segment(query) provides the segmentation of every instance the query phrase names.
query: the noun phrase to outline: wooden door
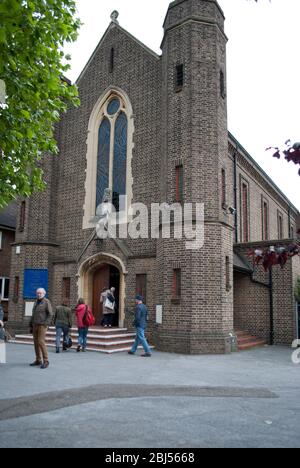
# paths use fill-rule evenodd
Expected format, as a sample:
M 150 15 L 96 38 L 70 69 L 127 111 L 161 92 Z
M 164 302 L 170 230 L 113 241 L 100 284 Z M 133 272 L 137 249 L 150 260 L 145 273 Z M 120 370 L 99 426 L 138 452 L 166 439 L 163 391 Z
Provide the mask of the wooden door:
M 94 275 L 93 286 L 93 312 L 96 319 L 96 325 L 100 326 L 103 315 L 103 306 L 100 302 L 101 291 L 102 292 L 104 288 L 109 289 L 110 273 L 110 269 L 109 265 L 103 265 L 100 269 L 96 271 Z

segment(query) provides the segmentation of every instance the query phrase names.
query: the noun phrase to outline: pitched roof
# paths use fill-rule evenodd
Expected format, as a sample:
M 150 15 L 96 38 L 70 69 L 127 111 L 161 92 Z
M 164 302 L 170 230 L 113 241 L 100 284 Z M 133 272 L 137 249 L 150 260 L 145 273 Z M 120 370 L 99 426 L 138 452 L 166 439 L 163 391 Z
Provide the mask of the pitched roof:
M 116 28 L 123 32 L 125 35 L 142 48 L 150 55 L 156 59 L 160 59 L 161 57 L 155 52 L 130 33 L 119 25 L 119 23 L 113 22 L 111 22 L 91 56 L 87 63 L 80 74 L 76 81 L 77 86 L 78 85 L 94 58 L 99 49 L 103 43 L 107 36 L 110 31 Z
M 16 202 L 12 202 L 12 203 L 2 210 L 0 210 L 0 226 L 2 227 L 6 227 L 10 229 L 16 229 L 17 219 L 17 204 Z
M 240 254 L 234 251 L 233 258 L 233 262 L 234 270 L 239 271 L 250 274 L 253 273 L 253 269 L 245 258 Z

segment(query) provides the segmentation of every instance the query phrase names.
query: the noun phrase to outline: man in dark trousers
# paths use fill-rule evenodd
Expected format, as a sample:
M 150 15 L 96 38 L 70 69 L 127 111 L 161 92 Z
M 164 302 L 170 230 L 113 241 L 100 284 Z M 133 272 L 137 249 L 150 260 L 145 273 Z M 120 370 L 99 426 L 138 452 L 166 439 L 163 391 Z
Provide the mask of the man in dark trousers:
M 56 328 L 56 353 L 58 354 L 60 353 L 60 349 L 61 337 L 63 333 L 63 351 L 67 351 L 67 343 L 72 325 L 72 313 L 71 308 L 68 307 L 66 303 L 63 302 L 61 306 L 56 307 L 56 310 L 53 322 Z
M 46 335 L 48 327 L 51 323 L 52 319 L 52 307 L 50 301 L 46 297 L 46 292 L 43 288 L 37 289 L 37 300 L 34 305 L 33 310 L 33 314 L 30 325 L 31 330 L 33 334 L 36 356 L 36 360 L 31 365 L 31 367 L 38 366 L 42 369 L 46 369 L 49 367 L 49 363 L 48 352 L 46 344 Z
M 151 350 L 145 337 L 145 330 L 147 326 L 148 312 L 147 307 L 143 303 L 143 299 L 140 295 L 136 295 L 136 307 L 135 314 L 134 325 L 136 329 L 136 338 L 132 348 L 127 354 L 134 355 L 137 350 L 139 343 L 143 346 L 145 353 L 141 357 L 151 357 Z

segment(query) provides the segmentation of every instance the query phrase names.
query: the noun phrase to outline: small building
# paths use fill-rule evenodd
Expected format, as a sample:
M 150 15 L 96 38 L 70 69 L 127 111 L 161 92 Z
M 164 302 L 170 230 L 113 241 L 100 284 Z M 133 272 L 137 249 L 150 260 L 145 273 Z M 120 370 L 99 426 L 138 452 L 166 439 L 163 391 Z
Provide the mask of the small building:
M 14 202 L 0 212 L 0 294 L 2 299 L 1 304 L 3 307 L 5 315 L 4 317 L 6 321 L 8 318 L 8 305 L 9 301 L 10 279 L 11 255 L 12 248 L 11 246 L 15 239 L 16 221 L 17 206 Z

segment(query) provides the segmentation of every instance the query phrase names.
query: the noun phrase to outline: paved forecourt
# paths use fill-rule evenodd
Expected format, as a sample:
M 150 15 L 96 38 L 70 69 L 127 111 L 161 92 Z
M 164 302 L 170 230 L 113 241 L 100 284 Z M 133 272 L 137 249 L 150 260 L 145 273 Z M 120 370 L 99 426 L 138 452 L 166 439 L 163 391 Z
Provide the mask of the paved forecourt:
M 79 442 L 88 447 L 300 447 L 300 438 L 298 431 L 300 367 L 291 362 L 291 349 L 279 347 L 266 347 L 247 352 L 217 356 L 189 356 L 155 352 L 150 360 L 124 354 L 108 355 L 67 353 L 58 355 L 51 353 L 51 367 L 46 371 L 28 367 L 33 357 L 33 348 L 21 345 L 7 345 L 8 364 L 0 366 L 0 447 L 77 447 Z

